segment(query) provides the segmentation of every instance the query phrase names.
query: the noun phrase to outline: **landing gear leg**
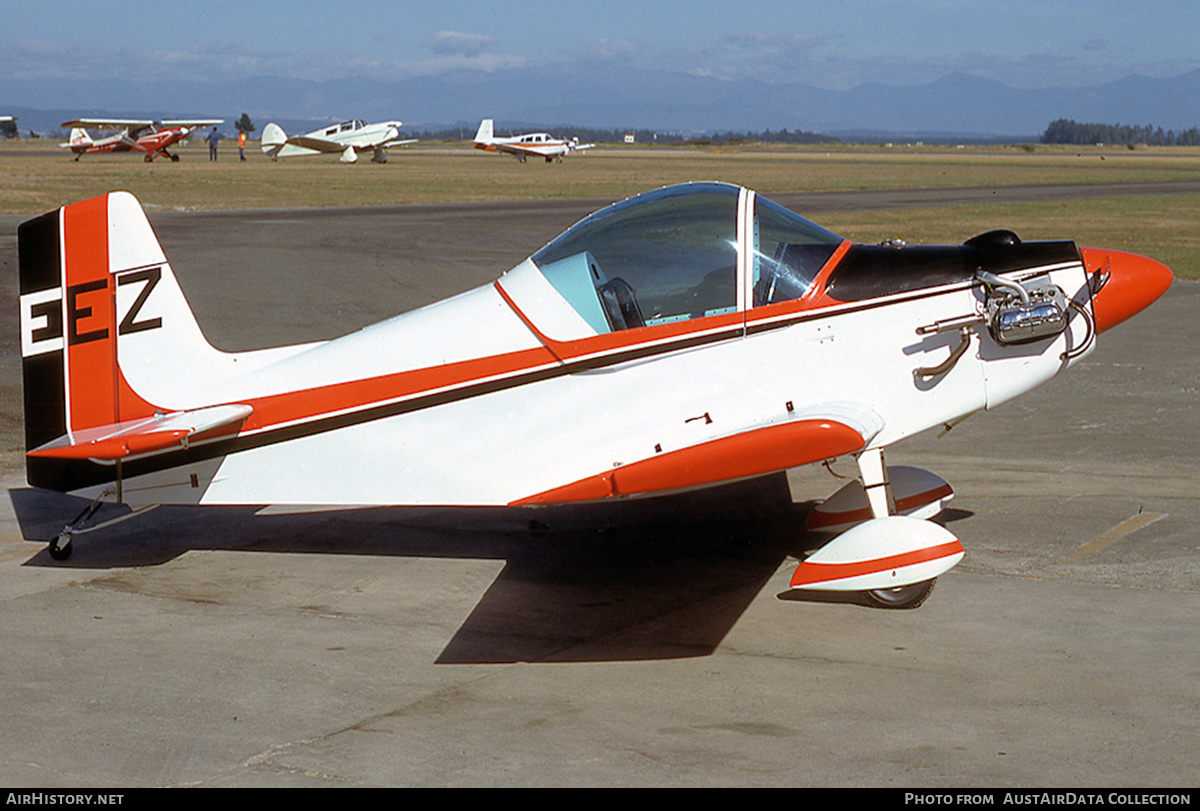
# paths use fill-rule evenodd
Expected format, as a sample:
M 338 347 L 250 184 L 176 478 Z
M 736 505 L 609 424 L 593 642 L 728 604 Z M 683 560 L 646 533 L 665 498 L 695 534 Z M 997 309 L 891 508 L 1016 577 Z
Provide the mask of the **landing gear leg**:
M 873 518 L 882 518 L 898 514 L 889 479 L 882 449 L 872 449 L 859 455 L 858 462 L 864 488 Z M 872 590 L 861 592 L 864 601 L 870 606 L 887 609 L 913 609 L 922 605 L 932 592 L 936 578 L 896 588 Z
M 76 518 L 61 530 L 58 535 L 49 542 L 47 550 L 52 559 L 59 561 L 65 561 L 71 556 L 73 549 L 73 540 L 75 536 L 87 533 L 113 525 L 155 509 L 159 505 L 149 505 L 141 507 L 130 512 L 92 526 L 85 526 L 88 522 L 105 502 L 101 498 L 97 498 L 86 506 Z
M 883 518 L 897 513 L 895 503 L 887 473 L 882 447 L 862 452 L 857 460 L 864 489 L 873 518 Z

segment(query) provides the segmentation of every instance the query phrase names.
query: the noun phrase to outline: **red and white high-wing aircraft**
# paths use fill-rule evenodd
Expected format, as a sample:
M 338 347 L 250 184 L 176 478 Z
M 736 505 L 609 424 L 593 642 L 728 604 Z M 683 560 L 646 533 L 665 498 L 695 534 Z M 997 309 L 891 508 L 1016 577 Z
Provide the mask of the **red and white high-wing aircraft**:
M 800 564 L 791 583 L 797 588 L 861 592 L 880 605 L 919 605 L 936 577 L 960 560 L 964 548 L 950 531 L 926 519 L 952 494 L 944 481 L 922 470 L 884 467 L 884 449 L 920 432 L 996 406 L 1057 376 L 1089 353 L 1098 337 L 1156 300 L 1173 281 L 1167 267 L 1137 255 L 1058 242 L 1023 242 L 1009 231 L 992 231 L 955 246 L 855 245 L 746 189 L 717 182 L 670 186 L 616 203 L 579 222 L 494 282 L 333 340 L 229 354 L 207 344 L 137 199 L 122 191 L 67 206 L 19 226 L 20 296 L 28 481 L 35 486 L 128 505 L 540 505 L 652 496 L 744 479 L 844 456 L 855 458 L 863 481 L 839 492 L 812 514 L 813 528 L 848 527 Z M 86 515 L 51 542 L 51 555 L 66 557 Z
M 372 162 L 387 163 L 387 148 L 415 143 L 417 139 L 399 139 L 400 121 L 391 121 L 369 124 L 361 120 L 354 120 L 331 125 L 304 135 L 288 137 L 282 128 L 270 122 L 263 131 L 261 145 L 263 152 L 272 158 L 312 155 L 327 153 L 341 153 L 340 163 L 356 163 L 360 152 L 373 151 Z
M 174 162 L 179 161 L 179 156 L 169 152 L 168 148 L 188 137 L 191 132 L 200 127 L 219 126 L 224 120 L 166 120 L 159 122 L 148 120 L 110 119 L 77 119 L 62 123 L 63 128 L 72 127 L 69 141 L 58 146 L 76 153 L 75 161 L 85 154 L 138 151 L 144 153 L 144 161 L 149 162 L 159 155 L 164 155 Z M 87 132 L 87 128 L 119 131 L 114 134 L 94 141 Z
M 520 162 L 524 162 L 528 156 L 543 157 L 547 163 L 557 160 L 561 163 L 562 157 L 573 151 L 592 148 L 595 144 L 578 144 L 578 137 L 569 141 L 556 138 L 545 132 L 531 133 L 501 138 L 495 137 L 493 119 L 484 119 L 481 123 L 474 140 L 474 148 L 489 151 L 496 151 L 514 155 Z

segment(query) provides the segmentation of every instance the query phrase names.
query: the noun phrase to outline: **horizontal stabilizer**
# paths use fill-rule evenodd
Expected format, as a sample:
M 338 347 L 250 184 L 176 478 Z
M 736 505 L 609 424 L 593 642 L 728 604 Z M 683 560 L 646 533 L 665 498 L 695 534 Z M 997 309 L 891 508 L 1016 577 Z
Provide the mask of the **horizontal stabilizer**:
M 925 520 L 904 516 L 889 516 L 868 521 L 840 534 L 803 561 L 794 573 L 790 584 L 792 588 L 828 591 L 864 591 L 896 588 L 929 580 L 949 570 L 963 558 L 964 550 L 958 539 L 942 526 Z
M 87 429 L 67 434 L 28 452 L 32 457 L 66 459 L 89 459 L 108 462 L 178 450 L 187 447 L 192 441 L 232 436 L 253 410 L 250 405 L 230 404 L 183 411 L 156 414 L 151 417 Z

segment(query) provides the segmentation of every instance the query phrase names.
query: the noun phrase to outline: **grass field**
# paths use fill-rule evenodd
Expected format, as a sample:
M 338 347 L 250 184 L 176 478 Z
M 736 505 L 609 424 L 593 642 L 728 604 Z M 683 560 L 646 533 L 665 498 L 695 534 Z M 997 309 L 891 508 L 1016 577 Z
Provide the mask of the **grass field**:
M 823 216 L 820 223 L 856 241 L 871 242 L 897 236 L 912 242 L 955 242 L 992 227 L 1010 227 L 1026 238 L 1074 238 L 1080 243 L 1141 252 L 1167 262 L 1180 277 L 1200 278 L 1200 200 L 1194 195 L 1099 198 L 1088 192 L 1091 184 L 1200 179 L 1200 148 L 1030 147 L 835 146 L 645 147 L 602 146 L 552 165 L 532 160 L 523 165 L 508 157 L 474 151 L 468 144 L 425 145 L 395 150 L 387 164 L 342 165 L 332 155 L 270 162 L 253 143 L 246 149 L 247 161 L 239 163 L 233 142 L 223 144 L 219 162 L 210 162 L 202 142 L 182 147 L 178 164 L 160 159 L 148 164 L 132 154 L 84 156 L 78 163 L 49 141 L 0 142 L 0 213 L 35 215 L 66 203 L 117 189 L 132 191 L 149 208 L 188 210 L 358 206 L 525 199 L 615 199 L 666 184 L 692 180 L 719 180 L 746 185 L 765 194 L 808 191 L 1048 184 L 1080 186 L 1078 200 L 1055 203 L 874 210 Z

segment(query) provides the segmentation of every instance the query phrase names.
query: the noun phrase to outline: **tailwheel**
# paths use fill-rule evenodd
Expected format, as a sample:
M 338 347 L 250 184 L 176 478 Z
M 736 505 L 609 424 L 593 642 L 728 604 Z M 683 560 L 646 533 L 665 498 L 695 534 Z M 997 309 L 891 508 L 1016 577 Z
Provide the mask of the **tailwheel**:
M 60 534 L 50 541 L 47 550 L 52 559 L 59 561 L 65 561 L 70 557 L 73 550 L 71 536 L 65 532 Z
M 897 610 L 914 609 L 922 605 L 930 595 L 934 587 L 936 577 L 928 580 L 905 586 L 887 589 L 880 589 L 861 592 L 866 604 L 879 608 Z

